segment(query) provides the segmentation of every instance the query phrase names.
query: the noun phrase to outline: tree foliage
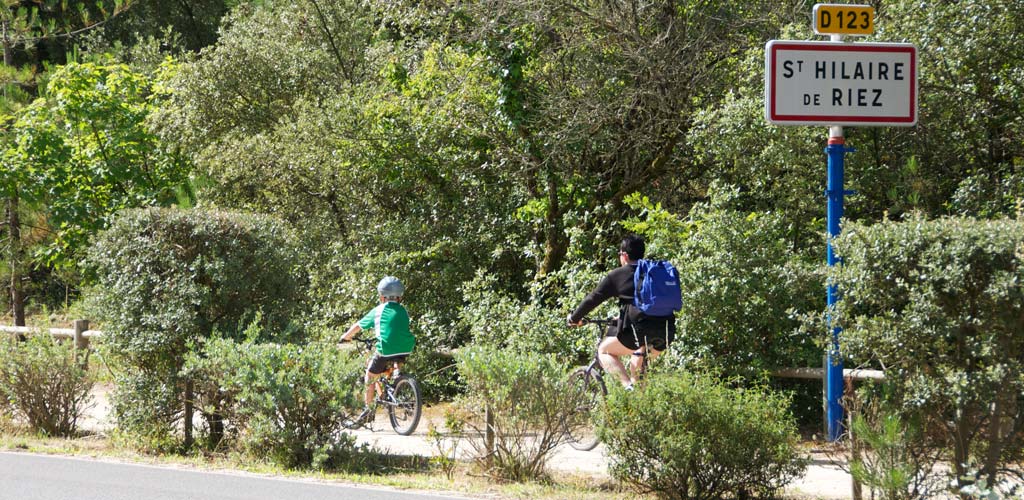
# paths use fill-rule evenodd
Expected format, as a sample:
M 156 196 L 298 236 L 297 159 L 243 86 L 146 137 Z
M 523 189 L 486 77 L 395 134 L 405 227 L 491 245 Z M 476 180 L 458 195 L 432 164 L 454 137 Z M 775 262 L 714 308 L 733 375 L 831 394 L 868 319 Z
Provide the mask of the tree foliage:
M 46 94 L 20 113 L 13 136 L 15 144 L 5 152 L 3 186 L 8 195 L 17 194 L 44 207 L 47 227 L 52 228 L 52 236 L 40 251 L 48 264 L 67 267 L 76 261 L 89 237 L 107 226 L 114 213 L 124 208 L 168 204 L 174 200 L 173 190 L 186 178 L 189 166 L 174 147 L 167 147 L 148 129 L 147 119 L 157 106 L 160 97 L 149 78 L 133 72 L 123 65 L 86 63 L 64 65 L 50 77 Z

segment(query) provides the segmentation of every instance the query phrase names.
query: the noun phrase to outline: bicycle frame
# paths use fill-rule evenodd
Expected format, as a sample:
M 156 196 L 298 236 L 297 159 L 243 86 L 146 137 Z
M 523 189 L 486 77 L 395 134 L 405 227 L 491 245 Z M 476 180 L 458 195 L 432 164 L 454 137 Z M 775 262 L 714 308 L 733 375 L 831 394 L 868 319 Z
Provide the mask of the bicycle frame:
M 416 379 L 400 371 L 405 362 L 396 359 L 388 361 L 386 369 L 377 376 L 373 383 L 373 402 L 375 406 L 382 406 L 386 408 L 393 428 L 399 435 L 408 435 L 414 432 L 419 421 L 422 409 L 422 404 L 420 388 Z M 367 353 L 373 352 L 376 339 L 356 337 L 351 340 L 362 344 L 361 350 Z M 351 428 L 362 426 L 357 421 L 353 427 L 345 426 Z M 413 400 L 403 400 L 404 397 L 411 397 Z M 407 418 L 410 423 L 406 424 Z

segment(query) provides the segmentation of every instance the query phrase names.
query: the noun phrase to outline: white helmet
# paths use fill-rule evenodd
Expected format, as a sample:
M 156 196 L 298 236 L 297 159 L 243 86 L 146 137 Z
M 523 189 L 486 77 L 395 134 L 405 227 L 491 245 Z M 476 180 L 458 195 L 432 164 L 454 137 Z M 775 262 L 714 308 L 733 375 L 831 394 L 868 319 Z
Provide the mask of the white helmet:
M 378 283 L 377 290 L 381 296 L 388 298 L 396 298 L 404 296 L 405 287 L 397 277 L 391 276 L 386 276 Z

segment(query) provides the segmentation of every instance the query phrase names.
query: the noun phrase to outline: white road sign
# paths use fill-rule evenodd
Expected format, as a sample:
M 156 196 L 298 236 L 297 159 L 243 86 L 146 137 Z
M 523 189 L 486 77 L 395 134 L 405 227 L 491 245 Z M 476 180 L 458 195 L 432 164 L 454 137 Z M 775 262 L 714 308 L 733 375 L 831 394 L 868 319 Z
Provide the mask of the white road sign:
M 786 41 L 774 40 L 766 44 L 766 116 L 769 122 L 780 125 L 910 126 L 917 123 L 917 50 L 913 45 L 889 43 L 857 43 Z

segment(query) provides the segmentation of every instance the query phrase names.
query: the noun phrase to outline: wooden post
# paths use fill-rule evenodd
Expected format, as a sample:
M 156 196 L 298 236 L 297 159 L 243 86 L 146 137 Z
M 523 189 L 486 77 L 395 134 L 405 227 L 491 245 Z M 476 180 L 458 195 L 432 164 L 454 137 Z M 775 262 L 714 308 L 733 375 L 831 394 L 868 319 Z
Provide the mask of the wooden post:
M 487 461 L 489 467 L 493 461 L 495 449 L 494 416 L 489 405 L 485 409 L 485 445 L 487 453 Z
M 187 379 L 185 383 L 184 398 L 184 420 L 183 424 L 184 436 L 184 446 L 187 450 L 191 449 L 194 441 L 193 434 L 193 416 L 194 412 L 193 403 L 193 389 L 191 379 Z
M 83 350 L 88 349 L 89 345 L 89 339 L 84 334 L 89 328 L 89 320 L 73 320 L 74 340 L 74 346 L 76 349 Z
M 860 444 L 857 437 L 854 433 L 853 422 L 855 415 L 859 409 L 856 403 L 856 394 L 852 378 L 848 376 L 845 380 L 845 399 L 847 403 L 847 428 L 850 450 L 850 463 L 861 458 L 861 453 Z M 851 488 L 852 500 L 862 500 L 863 496 L 862 485 L 851 474 Z
M 88 338 L 83 335 L 88 330 L 89 322 L 88 320 L 73 320 L 73 334 L 75 353 L 76 358 L 83 367 L 86 367 L 88 363 L 88 353 L 89 343 Z

